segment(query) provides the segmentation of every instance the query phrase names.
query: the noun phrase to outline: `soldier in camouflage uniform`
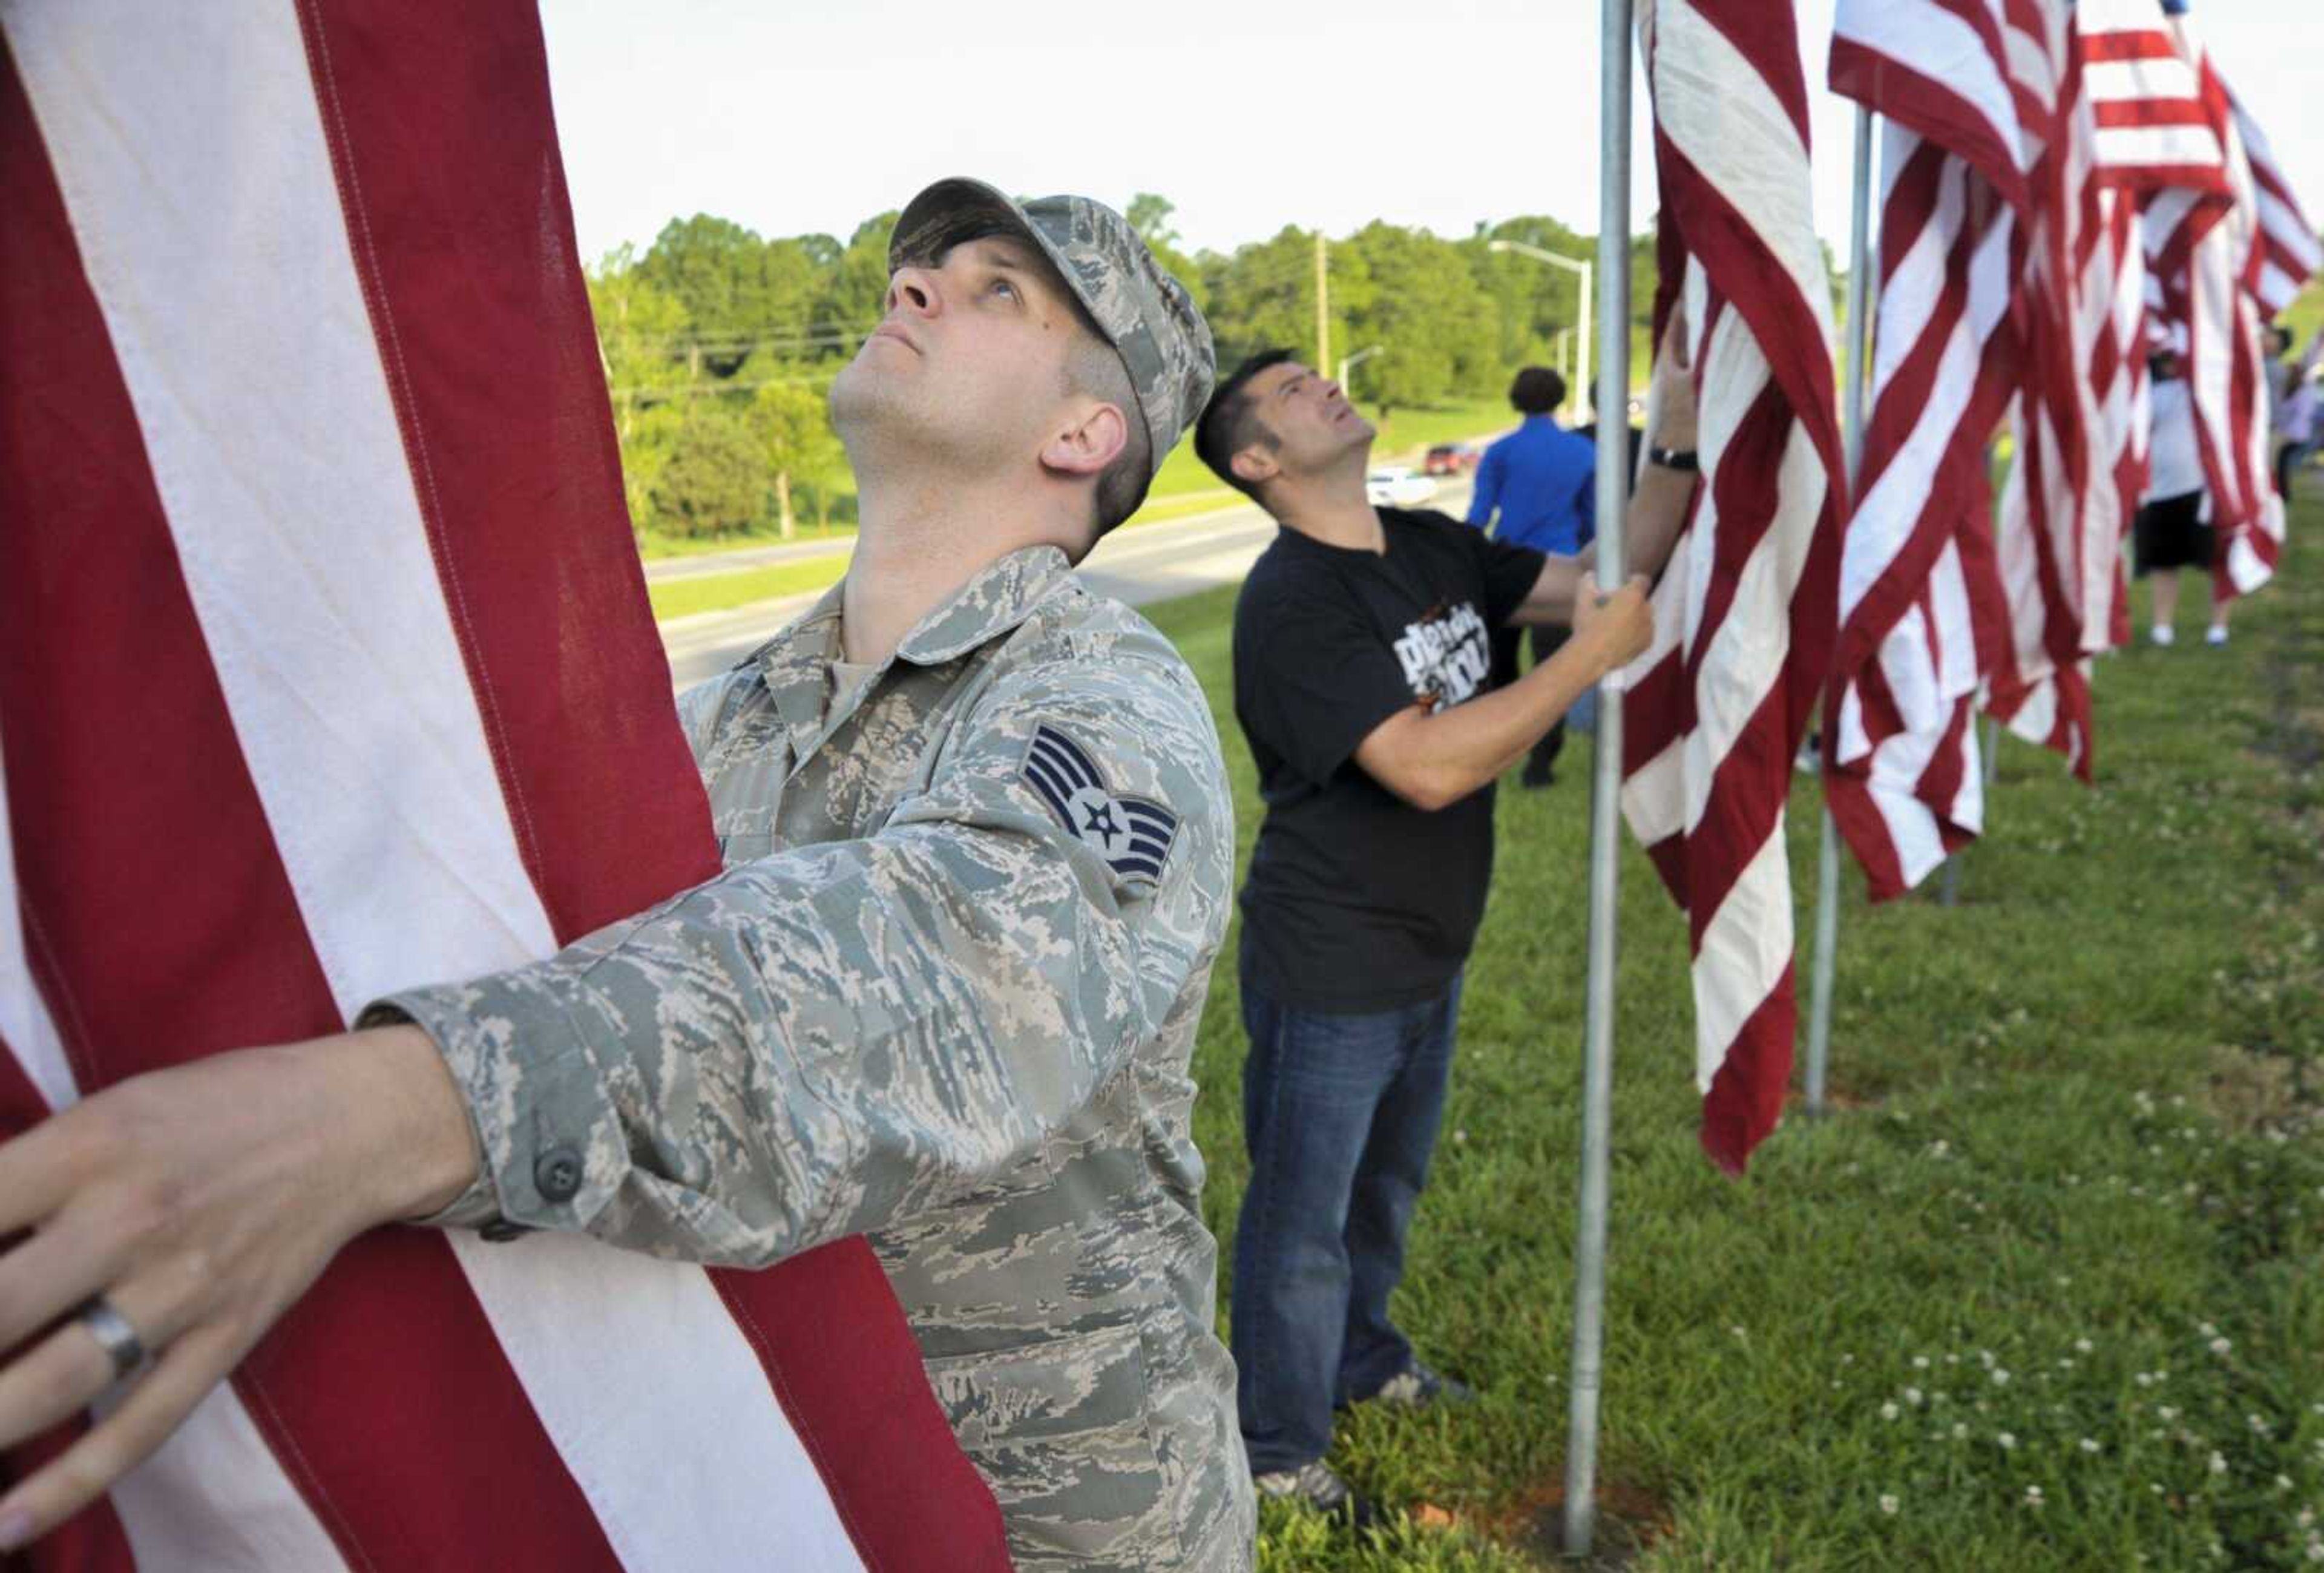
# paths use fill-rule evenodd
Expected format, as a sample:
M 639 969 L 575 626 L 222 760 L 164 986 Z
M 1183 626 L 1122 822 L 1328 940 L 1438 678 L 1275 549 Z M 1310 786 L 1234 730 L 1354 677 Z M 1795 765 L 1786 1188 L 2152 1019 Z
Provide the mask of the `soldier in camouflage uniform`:
M 1019 1569 L 1239 1571 L 1254 1561 L 1254 1504 L 1233 1411 L 1234 1373 L 1214 1329 L 1215 1245 L 1201 1221 L 1189 1055 L 1224 926 L 1234 852 L 1230 793 L 1205 698 L 1174 648 L 1139 615 L 1084 588 L 1068 561 L 1134 506 L 1212 386 L 1213 350 L 1202 317 L 1117 213 L 1078 197 L 1016 203 L 985 185 L 953 180 L 916 198 L 897 227 L 888 320 L 844 376 L 834 406 L 865 491 L 863 534 L 850 580 L 735 670 L 683 696 L 680 713 L 707 785 L 725 873 L 533 967 L 382 1001 L 364 1024 L 423 1028 L 465 1102 L 466 1189 L 428 1221 L 506 1238 L 530 1229 L 583 1231 L 618 1246 L 701 1263 L 761 1265 L 852 1233 L 870 1236 L 919 1340 L 936 1395 L 1001 1505 Z M 953 375 L 987 306 L 1026 344 L 1062 326 L 1071 368 L 1094 332 L 1115 407 L 1059 437 L 1021 484 L 1028 518 L 1094 495 L 1068 528 L 985 541 L 970 518 L 951 540 L 963 576 L 932 590 L 890 645 L 872 634 L 884 498 L 913 494 L 910 379 Z M 1036 409 L 1021 380 L 1053 370 L 983 365 Z M 953 409 L 951 440 L 977 421 Z

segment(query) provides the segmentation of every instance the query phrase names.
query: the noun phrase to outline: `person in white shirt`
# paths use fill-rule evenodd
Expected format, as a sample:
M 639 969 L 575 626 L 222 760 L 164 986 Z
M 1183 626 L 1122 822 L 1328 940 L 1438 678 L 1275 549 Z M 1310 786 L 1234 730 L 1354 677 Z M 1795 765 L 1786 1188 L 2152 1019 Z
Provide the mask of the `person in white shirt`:
M 2180 569 L 2210 569 L 2216 547 L 2206 481 L 2198 449 L 2190 397 L 2177 352 L 2166 349 L 2152 356 L 2152 427 L 2149 480 L 2134 525 L 2135 578 L 2153 578 L 2150 641 L 2160 647 L 2173 643 Z M 2209 612 L 2206 643 L 2223 646 L 2227 641 L 2228 605 L 2218 599 L 2206 578 Z

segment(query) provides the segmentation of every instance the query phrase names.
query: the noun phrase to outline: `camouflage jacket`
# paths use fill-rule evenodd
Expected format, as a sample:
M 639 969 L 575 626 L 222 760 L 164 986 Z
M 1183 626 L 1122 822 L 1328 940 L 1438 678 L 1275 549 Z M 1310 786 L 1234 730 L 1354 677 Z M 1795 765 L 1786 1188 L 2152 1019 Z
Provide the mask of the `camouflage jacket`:
M 1004 557 L 924 619 L 868 682 L 838 686 L 839 591 L 736 669 L 685 694 L 680 712 L 705 777 L 726 868 L 719 878 L 529 967 L 390 1001 L 432 1033 L 469 1098 L 485 1173 L 439 1223 L 582 1230 L 615 1245 L 697 1262 L 761 1265 L 848 1234 L 868 1234 L 917 1334 L 938 1401 L 1000 1502 L 1019 1568 L 1241 1570 L 1253 1560 L 1253 1504 L 1234 1413 L 1231 1363 L 1214 1333 L 1215 1244 L 1201 1222 L 1189 1060 L 1209 972 L 1226 924 L 1232 856 L 1231 802 L 1205 699 L 1175 650 L 1135 613 L 1087 593 L 1053 547 Z

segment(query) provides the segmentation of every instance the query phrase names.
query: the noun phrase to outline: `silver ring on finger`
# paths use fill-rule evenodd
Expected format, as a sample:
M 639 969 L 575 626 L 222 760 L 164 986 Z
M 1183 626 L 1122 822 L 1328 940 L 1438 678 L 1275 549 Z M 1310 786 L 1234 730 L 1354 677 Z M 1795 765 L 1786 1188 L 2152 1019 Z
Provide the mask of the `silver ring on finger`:
M 107 1299 L 101 1295 L 90 1298 L 76 1314 L 76 1319 L 94 1337 L 112 1365 L 114 1380 L 118 1381 L 133 1374 L 145 1363 L 148 1351 L 134 1328 Z

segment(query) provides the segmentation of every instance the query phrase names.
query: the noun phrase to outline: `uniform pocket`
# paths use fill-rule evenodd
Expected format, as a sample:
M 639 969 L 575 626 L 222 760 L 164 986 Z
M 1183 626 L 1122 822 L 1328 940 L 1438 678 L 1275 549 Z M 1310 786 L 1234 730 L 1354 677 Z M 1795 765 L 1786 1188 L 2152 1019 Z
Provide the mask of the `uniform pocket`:
M 932 1385 L 963 1447 L 988 1483 L 1007 1519 L 1020 1568 L 1139 1568 L 1176 1559 L 1176 1536 L 1165 1500 L 1163 1475 L 1148 1417 L 1149 1397 L 1140 1340 L 1136 1327 L 1101 1329 L 1000 1352 L 935 1358 L 926 1362 Z

